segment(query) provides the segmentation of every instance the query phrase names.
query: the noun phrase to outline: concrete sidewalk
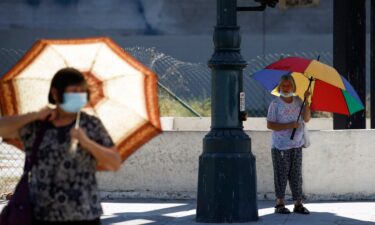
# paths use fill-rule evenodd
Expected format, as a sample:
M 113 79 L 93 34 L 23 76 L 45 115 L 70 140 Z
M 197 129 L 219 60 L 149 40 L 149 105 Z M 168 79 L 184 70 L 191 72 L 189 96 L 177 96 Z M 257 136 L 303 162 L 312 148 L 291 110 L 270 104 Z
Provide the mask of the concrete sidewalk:
M 259 221 L 248 223 L 239 223 L 239 224 L 262 225 L 375 225 L 375 202 L 326 202 L 306 203 L 305 206 L 311 211 L 311 215 L 300 215 L 296 214 L 284 215 L 274 214 L 274 201 L 258 201 L 259 215 Z M 195 215 L 196 201 L 145 201 L 126 200 L 122 201 L 103 201 L 104 214 L 102 218 L 102 224 L 107 225 L 111 224 L 118 225 L 163 224 L 173 225 L 176 224 L 202 224 L 195 222 Z M 291 211 L 294 205 L 286 205 Z
M 308 203 L 304 205 L 311 211 L 311 215 L 299 215 L 294 213 L 287 215 L 274 214 L 274 202 L 270 201 L 258 201 L 259 215 L 259 220 L 255 222 L 245 223 L 231 223 L 234 224 L 265 225 L 375 225 L 375 202 L 324 202 Z M 196 201 L 181 201 L 129 200 L 119 200 L 109 201 L 107 200 L 102 203 L 104 211 L 102 218 L 102 225 L 139 225 L 146 224 L 155 225 L 202 224 L 195 222 L 195 213 Z M 0 201 L 0 211 L 5 203 L 4 201 Z M 292 211 L 292 205 L 286 205 Z

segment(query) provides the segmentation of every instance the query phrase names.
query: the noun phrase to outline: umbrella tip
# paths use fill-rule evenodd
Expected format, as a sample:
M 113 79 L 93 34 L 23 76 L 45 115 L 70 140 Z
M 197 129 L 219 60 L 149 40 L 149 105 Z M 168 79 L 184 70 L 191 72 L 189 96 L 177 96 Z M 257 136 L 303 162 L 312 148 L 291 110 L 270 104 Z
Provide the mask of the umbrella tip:
M 317 60 L 318 61 L 320 61 L 320 55 L 318 55 Z

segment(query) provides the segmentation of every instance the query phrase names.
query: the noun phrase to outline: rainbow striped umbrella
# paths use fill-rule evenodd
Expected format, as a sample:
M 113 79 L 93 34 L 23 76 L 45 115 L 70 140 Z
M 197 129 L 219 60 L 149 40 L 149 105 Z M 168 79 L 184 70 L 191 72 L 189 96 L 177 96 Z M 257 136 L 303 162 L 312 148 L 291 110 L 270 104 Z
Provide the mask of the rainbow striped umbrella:
M 260 83 L 274 95 L 279 95 L 277 86 L 281 76 L 289 74 L 293 77 L 296 83 L 296 93 L 294 93 L 304 101 L 304 93 L 311 84 L 311 91 L 312 95 L 310 96 L 311 108 L 314 111 L 321 111 L 330 112 L 347 115 L 348 116 L 364 109 L 364 106 L 357 93 L 348 81 L 343 77 L 332 67 L 316 60 L 307 59 L 298 57 L 287 57 L 269 65 L 266 68 L 255 73 L 252 77 Z

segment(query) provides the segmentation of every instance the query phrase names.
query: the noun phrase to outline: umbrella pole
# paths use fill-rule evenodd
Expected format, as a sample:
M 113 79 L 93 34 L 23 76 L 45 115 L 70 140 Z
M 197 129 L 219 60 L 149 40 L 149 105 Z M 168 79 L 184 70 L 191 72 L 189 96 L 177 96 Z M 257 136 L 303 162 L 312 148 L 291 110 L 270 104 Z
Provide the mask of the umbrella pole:
M 303 104 L 302 104 L 297 118 L 297 122 L 299 121 L 301 114 L 307 98 L 305 96 L 304 99 Z M 309 84 L 307 89 L 308 91 L 311 87 L 311 86 L 313 79 L 311 76 L 309 79 Z M 290 139 L 292 140 L 294 139 L 295 131 L 296 133 L 296 128 L 294 128 L 291 135 Z
M 73 139 L 72 141 L 71 139 L 70 151 L 71 153 L 75 153 L 77 151 L 78 141 L 77 139 Z M 75 126 L 75 129 L 78 129 L 79 128 L 80 118 L 81 112 L 78 112 L 77 115 L 75 124 L 74 128 Z

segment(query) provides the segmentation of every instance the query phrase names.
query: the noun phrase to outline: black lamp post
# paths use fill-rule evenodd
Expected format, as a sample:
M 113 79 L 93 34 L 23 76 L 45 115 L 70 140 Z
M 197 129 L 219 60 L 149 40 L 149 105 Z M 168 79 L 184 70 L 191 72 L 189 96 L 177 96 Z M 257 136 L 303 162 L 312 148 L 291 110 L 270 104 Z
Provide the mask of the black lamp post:
M 275 6 L 278 0 L 256 0 L 261 6 L 253 7 L 237 7 L 237 0 L 217 0 L 217 24 L 213 36 L 215 48 L 214 54 L 208 64 L 212 71 L 212 86 L 211 97 L 212 105 L 211 130 L 203 140 L 203 152 L 199 159 L 198 193 L 196 218 L 197 222 L 217 223 L 232 222 L 242 222 L 255 221 L 258 217 L 255 156 L 251 153 L 251 139 L 243 130 L 242 120 L 246 120 L 246 115 L 244 103 L 243 80 L 243 70 L 247 65 L 240 53 L 240 35 L 237 23 L 237 11 L 262 11 L 268 6 Z

